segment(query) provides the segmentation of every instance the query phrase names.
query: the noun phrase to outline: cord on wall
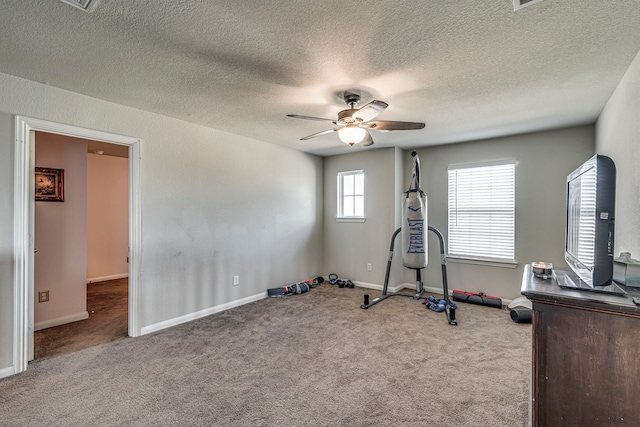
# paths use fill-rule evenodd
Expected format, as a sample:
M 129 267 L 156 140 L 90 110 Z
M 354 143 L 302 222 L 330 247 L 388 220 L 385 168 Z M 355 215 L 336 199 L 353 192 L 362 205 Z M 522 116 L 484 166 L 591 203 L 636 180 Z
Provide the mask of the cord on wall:
M 514 11 L 517 11 L 527 6 L 543 1 L 544 0 L 513 0 L 514 4 Z
M 64 3 L 72 6 L 82 10 L 89 13 L 97 2 L 97 0 L 59 0 Z

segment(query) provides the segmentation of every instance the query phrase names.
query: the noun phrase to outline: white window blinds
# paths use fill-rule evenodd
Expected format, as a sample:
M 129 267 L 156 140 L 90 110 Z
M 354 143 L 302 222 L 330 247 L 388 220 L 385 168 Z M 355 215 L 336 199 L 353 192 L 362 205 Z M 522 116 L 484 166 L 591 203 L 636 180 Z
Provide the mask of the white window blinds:
M 515 161 L 510 161 L 483 165 L 450 166 L 448 172 L 448 254 L 454 257 L 507 262 L 514 262 L 515 255 Z

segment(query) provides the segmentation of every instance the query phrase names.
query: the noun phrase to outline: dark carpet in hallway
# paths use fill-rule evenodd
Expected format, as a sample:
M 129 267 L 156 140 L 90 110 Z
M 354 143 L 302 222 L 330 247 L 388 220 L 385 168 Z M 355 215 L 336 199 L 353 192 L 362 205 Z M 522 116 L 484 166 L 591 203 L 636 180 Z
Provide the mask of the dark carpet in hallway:
M 89 314 L 88 319 L 41 330 L 34 333 L 34 355 L 36 360 L 56 355 L 69 353 L 94 346 L 118 340 L 128 336 L 128 278 L 87 284 L 87 310 Z

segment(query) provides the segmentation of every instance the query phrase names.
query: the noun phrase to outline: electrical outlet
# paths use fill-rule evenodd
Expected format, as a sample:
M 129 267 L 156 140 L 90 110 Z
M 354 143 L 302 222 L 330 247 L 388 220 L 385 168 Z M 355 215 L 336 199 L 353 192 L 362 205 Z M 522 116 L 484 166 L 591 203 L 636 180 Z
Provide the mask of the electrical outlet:
M 239 276 L 233 276 L 233 285 L 235 286 L 239 285 Z
M 367 263 L 367 271 L 371 272 L 372 270 L 372 265 L 371 263 Z
M 44 290 L 46 291 L 39 291 L 38 294 L 38 300 L 40 303 L 49 301 L 49 290 Z

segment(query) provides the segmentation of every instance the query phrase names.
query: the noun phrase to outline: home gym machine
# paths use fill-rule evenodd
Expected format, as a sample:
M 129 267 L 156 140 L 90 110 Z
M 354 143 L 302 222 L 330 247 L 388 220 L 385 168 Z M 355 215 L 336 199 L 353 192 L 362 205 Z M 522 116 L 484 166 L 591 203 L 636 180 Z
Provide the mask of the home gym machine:
M 402 203 L 402 221 L 403 227 L 396 229 L 392 236 L 389 251 L 389 256 L 385 276 L 382 295 L 369 302 L 369 296 L 365 295 L 362 309 L 366 309 L 393 296 L 403 296 L 426 300 L 429 299 L 423 295 L 424 290 L 420 271 L 427 266 L 428 248 L 427 237 L 424 226 L 427 222 L 427 196 L 420 188 L 420 165 L 417 153 L 413 150 L 413 170 L 409 190 L 403 194 Z M 402 293 L 388 293 L 388 287 L 396 236 L 402 232 L 402 249 L 403 255 L 402 262 L 405 267 L 416 271 L 416 294 Z M 449 325 L 458 325 L 455 316 L 455 308 L 451 306 L 448 295 L 448 288 L 446 266 L 446 253 L 443 235 L 435 227 L 427 226 L 427 230 L 433 232 L 439 238 L 443 287 L 444 311 Z

